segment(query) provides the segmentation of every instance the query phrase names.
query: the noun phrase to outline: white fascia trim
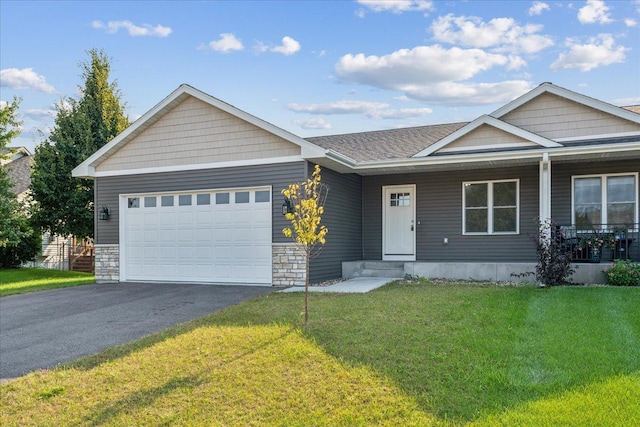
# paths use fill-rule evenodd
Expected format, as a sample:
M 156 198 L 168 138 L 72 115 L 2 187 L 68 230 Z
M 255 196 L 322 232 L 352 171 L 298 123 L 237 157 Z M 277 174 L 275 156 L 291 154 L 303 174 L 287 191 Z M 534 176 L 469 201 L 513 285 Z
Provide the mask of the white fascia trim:
M 474 130 L 485 124 L 496 128 L 524 139 L 535 143 L 543 147 L 552 148 L 561 147 L 562 145 L 556 142 L 497 119 L 488 115 L 483 115 L 427 148 L 414 155 L 413 157 L 426 157 Z
M 500 118 L 508 113 L 544 93 L 550 93 L 607 113 L 630 121 L 636 123 L 640 124 L 640 115 L 631 111 L 613 105 L 561 87 L 548 83 L 543 83 L 534 89 L 502 107 L 490 114 L 492 116 L 496 118 Z
M 508 144 L 503 144 L 485 145 L 469 147 L 446 148 L 441 150 L 442 153 L 446 153 L 465 152 L 474 151 L 487 150 L 499 148 L 518 148 L 523 146 L 519 143 L 510 143 Z
M 326 152 L 326 157 L 331 159 L 345 166 L 352 167 L 356 166 L 357 162 L 353 159 L 343 154 L 329 148 Z
M 640 139 L 640 131 L 636 132 L 627 132 L 604 134 L 589 135 L 577 137 L 571 137 L 557 138 L 553 141 L 560 142 L 583 141 L 613 138 L 617 138 L 638 136 Z
M 129 137 L 146 124 L 149 120 L 182 95 L 187 94 L 224 111 L 301 147 L 302 157 L 324 157 L 325 150 L 289 132 L 239 109 L 199 90 L 187 84 L 182 84 L 175 90 L 112 140 L 93 154 L 72 171 L 72 176 L 89 178 L 95 176 L 95 167 L 111 152 L 129 141 Z
M 289 156 L 285 157 L 280 157 L 246 160 L 233 161 L 210 163 L 183 165 L 176 165 L 122 170 L 95 172 L 94 177 L 106 177 L 132 175 L 148 174 L 157 173 L 196 170 L 213 169 L 272 164 L 300 162 L 305 159 L 300 156 Z
M 640 142 L 636 143 L 623 143 L 602 145 L 586 146 L 564 146 L 551 150 L 542 147 L 539 149 L 532 149 L 524 151 L 516 151 L 493 153 L 476 153 L 445 156 L 387 160 L 356 163 L 353 167 L 354 171 L 384 168 L 395 168 L 435 165 L 459 164 L 477 162 L 513 160 L 521 160 L 534 159 L 539 160 L 543 153 L 548 152 L 550 160 L 553 157 L 562 157 L 603 153 L 608 153 L 632 151 L 640 151 Z

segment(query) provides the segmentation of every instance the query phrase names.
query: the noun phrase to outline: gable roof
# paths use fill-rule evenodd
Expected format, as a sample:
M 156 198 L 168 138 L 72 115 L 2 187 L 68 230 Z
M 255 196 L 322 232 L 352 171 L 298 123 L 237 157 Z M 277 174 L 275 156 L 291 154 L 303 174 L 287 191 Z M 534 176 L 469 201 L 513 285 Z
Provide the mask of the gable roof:
M 458 123 L 442 124 L 396 129 L 314 137 L 306 138 L 307 141 L 326 149 L 332 150 L 346 156 L 356 162 L 380 160 L 410 158 L 420 151 L 454 132 L 468 123 L 465 122 Z
M 561 147 L 562 145 L 551 140 L 525 130 L 487 115 L 483 115 L 477 119 L 445 137 L 416 154 L 412 157 L 423 157 L 428 156 L 436 152 L 440 149 L 450 144 L 454 141 L 472 132 L 484 124 L 501 130 L 532 142 L 542 147 L 548 148 Z
M 72 176 L 90 178 L 95 177 L 96 173 L 95 169 L 97 165 L 116 152 L 142 132 L 158 121 L 171 110 L 190 96 L 198 99 L 212 106 L 224 111 L 258 127 L 280 137 L 285 140 L 301 147 L 301 156 L 312 158 L 325 156 L 324 150 L 293 134 L 254 116 L 186 84 L 182 84 L 170 94 L 108 143 L 101 148 L 83 162 L 72 171 Z
M 489 115 L 484 115 L 466 125 L 416 154 L 412 157 L 425 157 L 433 154 L 462 137 L 472 132 L 482 125 L 488 125 L 537 144 L 542 148 L 558 148 L 564 145 L 501 120 L 499 119 L 523 105 L 544 94 L 549 93 L 629 121 L 640 124 L 640 116 L 632 111 L 612 105 L 549 83 L 542 83 L 538 87 L 500 108 Z
M 548 82 L 544 82 L 532 90 L 493 112 L 489 115 L 496 118 L 500 118 L 535 98 L 545 93 L 550 93 L 575 102 L 612 115 L 624 119 L 640 124 L 640 116 L 632 111 L 621 107 L 616 106 L 564 88 Z

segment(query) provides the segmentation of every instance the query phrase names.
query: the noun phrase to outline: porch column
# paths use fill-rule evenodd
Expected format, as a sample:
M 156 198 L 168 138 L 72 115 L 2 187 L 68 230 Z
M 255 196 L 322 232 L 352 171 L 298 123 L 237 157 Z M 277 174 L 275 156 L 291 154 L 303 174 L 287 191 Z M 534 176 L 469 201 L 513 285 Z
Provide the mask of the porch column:
M 548 153 L 544 153 L 539 167 L 539 215 L 540 221 L 545 221 L 551 219 L 551 162 Z

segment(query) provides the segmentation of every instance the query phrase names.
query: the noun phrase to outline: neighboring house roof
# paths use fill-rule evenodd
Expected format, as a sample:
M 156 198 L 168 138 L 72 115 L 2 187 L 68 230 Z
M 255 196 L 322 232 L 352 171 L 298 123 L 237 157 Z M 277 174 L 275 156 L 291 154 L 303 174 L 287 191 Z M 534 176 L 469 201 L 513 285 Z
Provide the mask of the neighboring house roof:
M 467 124 L 467 122 L 443 124 L 375 131 L 305 138 L 310 142 L 323 148 L 333 150 L 342 154 L 357 162 L 365 161 L 408 158 L 452 133 Z
M 9 162 L 2 166 L 6 171 L 13 184 L 13 186 L 11 190 L 14 194 L 19 195 L 27 191 L 31 183 L 31 166 L 33 161 L 33 157 L 29 155 L 22 155 Z

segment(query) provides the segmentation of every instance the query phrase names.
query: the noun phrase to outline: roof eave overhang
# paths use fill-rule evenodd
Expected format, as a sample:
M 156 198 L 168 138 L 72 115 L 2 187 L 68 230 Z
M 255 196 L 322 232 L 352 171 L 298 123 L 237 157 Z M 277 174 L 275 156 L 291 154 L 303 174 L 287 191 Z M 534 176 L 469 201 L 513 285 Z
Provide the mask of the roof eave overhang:
M 528 164 L 533 164 L 539 162 L 544 154 L 548 155 L 550 160 L 560 161 L 611 158 L 640 158 L 640 141 L 630 143 L 623 143 L 615 144 L 550 148 L 543 147 L 533 149 L 503 152 L 460 154 L 426 157 L 362 162 L 356 162 L 344 156 L 335 156 L 336 152 L 328 151 L 327 157 L 353 173 L 368 175 L 435 170 L 469 168 L 470 164 L 475 168 Z

